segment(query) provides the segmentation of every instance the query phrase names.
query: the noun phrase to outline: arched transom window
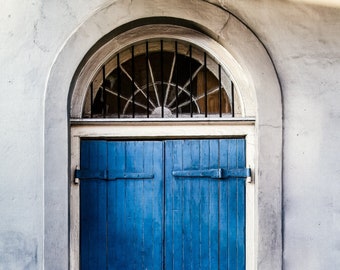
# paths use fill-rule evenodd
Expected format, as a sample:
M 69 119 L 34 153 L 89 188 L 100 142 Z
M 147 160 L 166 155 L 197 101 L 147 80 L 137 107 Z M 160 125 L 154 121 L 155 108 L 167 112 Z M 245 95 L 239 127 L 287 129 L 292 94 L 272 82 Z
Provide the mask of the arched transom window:
M 229 118 L 242 115 L 238 99 L 233 82 L 219 62 L 206 52 L 190 43 L 176 40 L 158 40 L 145 41 L 134 44 L 120 51 L 111 57 L 98 69 L 88 87 L 83 109 L 83 118 L 110 118 L 114 119 L 123 118 Z

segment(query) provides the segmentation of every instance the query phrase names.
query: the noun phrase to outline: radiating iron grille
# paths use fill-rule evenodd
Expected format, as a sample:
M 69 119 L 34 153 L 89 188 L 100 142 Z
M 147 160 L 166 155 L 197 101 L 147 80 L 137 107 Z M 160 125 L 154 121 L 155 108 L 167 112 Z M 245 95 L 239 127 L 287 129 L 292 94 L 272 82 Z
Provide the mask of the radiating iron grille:
M 234 84 L 218 62 L 204 51 L 188 43 L 171 40 L 151 40 L 136 44 L 116 54 L 100 68 L 90 84 L 85 99 L 83 111 L 83 118 L 189 118 L 234 117 L 237 109 L 235 103 Z

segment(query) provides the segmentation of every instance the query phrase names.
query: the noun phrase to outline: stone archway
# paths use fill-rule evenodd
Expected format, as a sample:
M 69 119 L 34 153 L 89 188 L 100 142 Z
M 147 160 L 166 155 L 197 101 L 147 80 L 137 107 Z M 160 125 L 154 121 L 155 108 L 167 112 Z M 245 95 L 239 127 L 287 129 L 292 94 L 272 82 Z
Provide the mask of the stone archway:
M 231 14 L 203 1 L 197 2 L 194 8 L 190 3 L 179 1 L 169 3 L 165 1 L 147 1 L 142 2 L 132 2 L 129 10 L 125 1 L 119 1 L 103 7 L 84 22 L 68 39 L 58 55 L 51 69 L 47 83 L 45 99 L 45 126 L 44 130 L 45 146 L 44 190 L 45 202 L 44 222 L 45 226 L 44 249 L 44 263 L 46 268 L 61 269 L 67 269 L 69 260 L 69 241 L 68 237 L 69 225 L 69 183 L 71 176 L 69 165 L 69 126 L 68 117 L 72 94 L 69 88 L 73 89 L 72 79 L 81 61 L 87 61 L 86 55 L 97 41 L 109 34 L 118 35 L 113 29 L 118 29 L 130 23 L 133 27 L 135 22 L 143 18 L 152 18 L 166 15 L 175 21 L 175 18 L 182 18 L 191 23 L 191 27 L 204 32 L 217 41 L 240 69 L 240 74 L 234 69 L 233 76 L 239 76 L 248 86 L 249 92 L 247 96 L 257 102 L 255 111 L 256 121 L 255 148 L 256 146 L 255 169 L 256 192 L 254 209 L 255 221 L 255 268 L 268 269 L 281 269 L 282 262 L 281 219 L 282 113 L 280 88 L 273 64 L 262 44 L 250 30 Z M 214 20 L 210 20 L 211 14 L 214 14 Z

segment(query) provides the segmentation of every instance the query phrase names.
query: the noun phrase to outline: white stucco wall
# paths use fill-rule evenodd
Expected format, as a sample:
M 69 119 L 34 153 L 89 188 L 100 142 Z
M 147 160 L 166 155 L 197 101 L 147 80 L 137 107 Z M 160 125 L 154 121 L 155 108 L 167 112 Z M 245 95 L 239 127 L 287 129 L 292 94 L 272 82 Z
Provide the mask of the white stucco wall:
M 248 26 L 264 44 L 275 65 L 282 89 L 283 107 L 283 203 L 284 269 L 340 269 L 340 181 L 340 171 L 336 163 L 340 146 L 340 83 L 340 5 L 335 1 L 321 1 L 320 5 L 290 1 L 272 1 L 268 0 L 252 1 L 239 0 L 225 1 L 209 1 L 231 12 Z M 0 50 L 0 129 L 0 269 L 43 269 L 44 259 L 44 118 L 45 92 L 50 70 L 59 52 L 68 38 L 95 10 L 112 1 L 97 0 L 93 1 L 72 0 L 36 1 L 7 0 L 1 3 L 0 20 L 1 45 Z M 126 1 L 127 11 L 131 1 Z M 196 5 L 193 0 L 193 13 Z
M 0 72 L 0 127 L 1 131 L 0 140 L 0 239 L 0 269 L 42 269 L 43 265 L 44 212 L 43 195 L 44 186 L 43 163 L 43 148 L 44 140 L 43 123 L 45 86 L 47 81 L 50 68 L 58 52 L 69 35 L 102 1 L 90 1 L 85 5 L 84 1 L 10 1 L 1 1 L 0 22 L 1 43 L 0 56 L 1 67 Z
M 338 104 L 340 100 L 340 34 L 340 6 L 339 1 L 326 1 L 309 1 L 322 3 L 320 5 L 302 4 L 286 1 L 253 1 L 251 5 L 248 1 L 224 1 L 228 8 L 246 23 L 257 35 L 267 48 L 275 64 L 282 87 L 283 105 L 284 146 L 283 151 L 284 158 L 283 165 L 283 183 L 284 269 L 340 269 L 340 263 L 340 225 L 340 199 L 340 171 L 337 162 L 340 146 L 340 108 Z

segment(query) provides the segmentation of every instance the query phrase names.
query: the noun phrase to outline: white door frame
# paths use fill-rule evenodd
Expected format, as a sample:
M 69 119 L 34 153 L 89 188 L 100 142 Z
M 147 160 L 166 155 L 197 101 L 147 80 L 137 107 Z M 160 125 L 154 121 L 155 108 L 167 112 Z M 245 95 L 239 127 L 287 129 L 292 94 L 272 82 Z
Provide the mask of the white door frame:
M 255 130 L 254 121 L 250 120 L 246 121 L 201 121 L 191 122 L 159 121 L 155 122 L 151 121 L 123 122 L 100 122 L 88 121 L 73 121 L 71 128 L 71 168 L 72 180 L 70 186 L 70 269 L 75 270 L 79 270 L 80 254 L 80 206 L 79 179 L 74 179 L 74 171 L 79 168 L 80 160 L 80 143 L 81 139 L 97 138 L 100 139 L 131 139 L 135 140 L 146 139 L 169 139 L 188 138 L 192 139 L 199 138 L 223 138 L 244 137 L 246 141 L 246 162 L 247 166 L 254 170 L 254 161 L 255 151 L 254 146 Z M 247 179 L 246 192 L 246 270 L 254 269 L 255 261 L 255 222 L 254 218 L 255 204 L 255 176 L 253 173 L 251 177 Z

